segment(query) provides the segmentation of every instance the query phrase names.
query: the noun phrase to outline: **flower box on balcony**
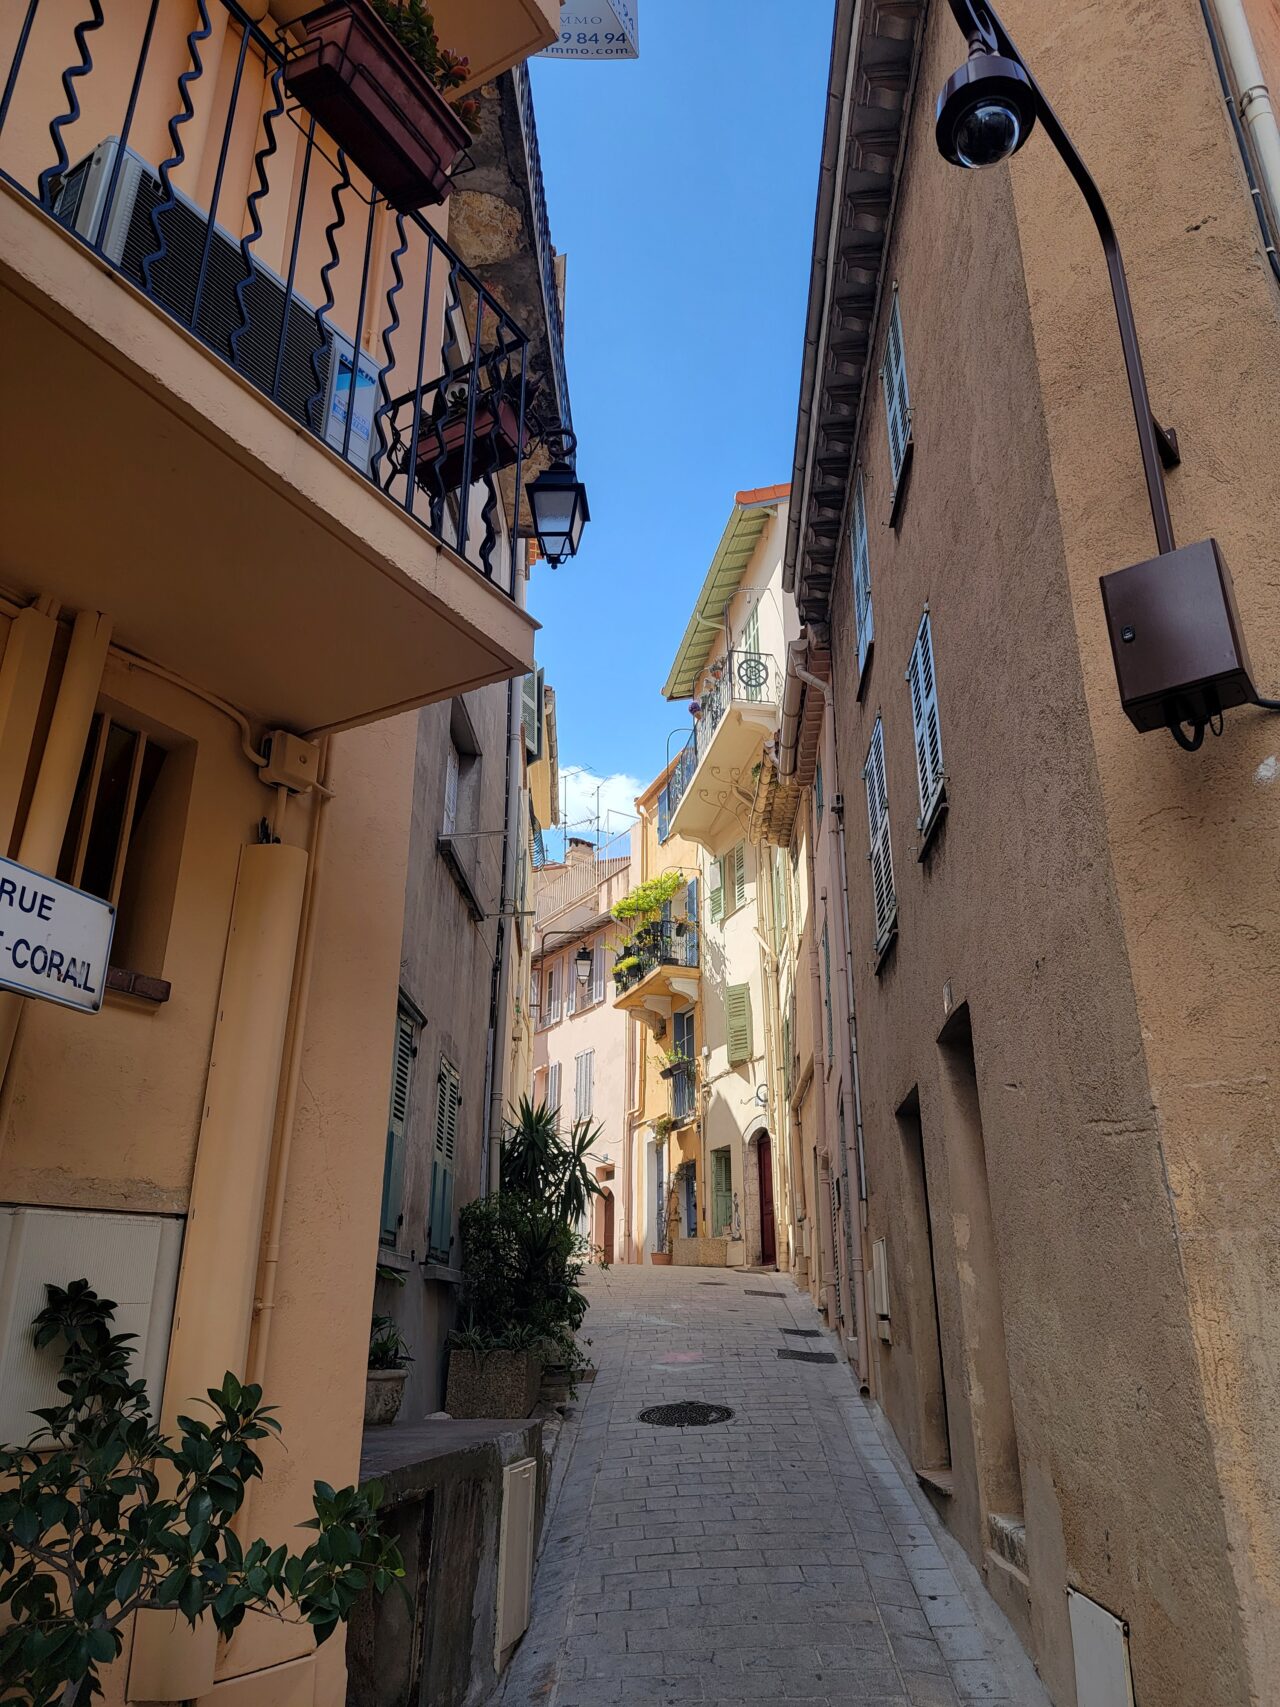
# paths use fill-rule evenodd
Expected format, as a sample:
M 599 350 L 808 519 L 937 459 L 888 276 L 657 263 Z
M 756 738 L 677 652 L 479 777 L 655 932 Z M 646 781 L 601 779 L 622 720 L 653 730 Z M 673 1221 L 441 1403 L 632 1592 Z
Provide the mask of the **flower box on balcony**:
M 514 464 L 522 451 L 517 407 L 506 396 L 483 393 L 476 397 L 470 478 L 473 483 Z M 416 462 L 417 478 L 424 485 L 446 492 L 460 488 L 464 473 L 467 412 L 465 400 L 439 419 L 425 419 L 421 422 Z
M 285 85 L 398 212 L 444 202 L 452 189 L 452 171 L 470 136 L 458 114 L 363 0 L 330 0 L 301 19 L 307 37 L 285 71 Z

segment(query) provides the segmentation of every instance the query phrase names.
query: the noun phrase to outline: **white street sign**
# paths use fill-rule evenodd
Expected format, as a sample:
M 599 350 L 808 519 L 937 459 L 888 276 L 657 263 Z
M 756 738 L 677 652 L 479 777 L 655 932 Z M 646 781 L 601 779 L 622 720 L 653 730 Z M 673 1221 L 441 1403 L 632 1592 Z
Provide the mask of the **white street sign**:
M 102 1005 L 116 910 L 112 905 L 71 886 L 24 867 L 6 858 L 0 858 L 0 988 L 95 1013 Z
M 553 44 L 542 51 L 540 57 L 568 59 L 634 59 L 638 57 L 638 0 L 566 0 L 561 6 L 559 36 Z

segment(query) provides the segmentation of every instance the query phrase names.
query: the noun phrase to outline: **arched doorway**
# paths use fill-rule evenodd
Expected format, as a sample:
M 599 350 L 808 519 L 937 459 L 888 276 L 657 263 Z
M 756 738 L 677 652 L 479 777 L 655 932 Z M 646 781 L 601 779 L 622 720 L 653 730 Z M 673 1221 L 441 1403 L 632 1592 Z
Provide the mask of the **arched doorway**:
M 758 1172 L 758 1194 L 760 1225 L 760 1266 L 776 1267 L 777 1257 L 771 1142 L 768 1133 L 762 1132 L 756 1141 L 756 1156 Z

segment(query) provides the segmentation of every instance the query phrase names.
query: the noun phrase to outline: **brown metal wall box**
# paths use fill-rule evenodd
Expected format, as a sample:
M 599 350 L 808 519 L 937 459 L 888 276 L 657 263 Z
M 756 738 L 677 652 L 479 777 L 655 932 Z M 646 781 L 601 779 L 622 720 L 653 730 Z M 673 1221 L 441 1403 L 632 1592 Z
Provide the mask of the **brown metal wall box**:
M 1123 708 L 1138 730 L 1164 729 L 1172 721 L 1208 721 L 1220 711 L 1256 700 L 1249 660 L 1236 608 L 1231 577 L 1215 539 L 1206 539 L 1099 578 Z

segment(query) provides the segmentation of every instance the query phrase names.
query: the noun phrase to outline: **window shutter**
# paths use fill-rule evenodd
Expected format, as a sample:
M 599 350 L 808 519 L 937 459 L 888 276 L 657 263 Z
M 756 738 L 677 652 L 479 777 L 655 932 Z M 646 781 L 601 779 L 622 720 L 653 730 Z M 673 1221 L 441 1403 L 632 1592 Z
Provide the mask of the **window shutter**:
M 699 882 L 696 877 L 689 880 L 685 895 L 685 915 L 687 926 L 684 942 L 684 964 L 689 967 L 699 966 L 699 939 L 698 935 L 699 913 Z
M 899 300 L 895 290 L 886 338 L 884 361 L 881 372 L 885 401 L 892 481 L 896 489 L 903 462 L 907 441 L 910 435 L 910 416 Z
M 522 685 L 522 722 L 527 755 L 531 762 L 542 757 L 542 711 L 544 672 L 540 669 L 525 675 Z
M 566 975 L 566 991 L 565 1002 L 567 1015 L 571 1017 L 576 1012 L 578 997 L 578 983 L 574 961 L 572 955 L 567 962 Z
M 740 842 L 733 849 L 730 856 L 732 871 L 734 910 L 744 906 L 746 897 L 745 854 L 744 844 Z
M 826 1024 L 827 1052 L 828 1063 L 832 1061 L 834 1056 L 833 1013 L 831 982 L 831 970 L 828 923 L 824 920 L 822 939 L 822 948 L 824 983 L 824 997 Z
M 709 899 L 710 917 L 713 922 L 722 921 L 724 914 L 724 861 L 718 858 L 711 861 Z
M 658 838 L 660 842 L 665 842 L 668 837 L 670 812 L 667 787 L 664 786 L 658 796 L 657 806 L 658 810 Z
M 823 773 L 821 763 L 818 762 L 815 769 L 814 794 L 817 824 L 821 824 L 824 811 L 824 796 Z
M 604 950 L 602 944 L 597 943 L 593 948 L 592 957 L 591 997 L 594 1004 L 604 1000 L 605 982 Z
M 857 473 L 854 492 L 852 538 L 852 556 L 859 673 L 863 670 L 874 636 L 868 537 L 866 519 L 863 475 L 860 467 Z
M 382 1242 L 395 1245 L 402 1218 L 404 1178 L 404 1156 L 413 1061 L 416 1054 L 416 1024 L 411 1014 L 402 1006 L 397 1015 L 393 1059 L 393 1070 L 384 1167 L 381 1231 Z
M 929 612 L 925 611 L 912 652 L 907 675 L 911 696 L 921 814 L 918 827 L 925 827 L 942 792 L 944 781 L 941 752 L 939 718 Z
M 723 1236 L 730 1231 L 732 1222 L 732 1173 L 730 1153 L 726 1148 L 712 1152 L 712 1235 L 716 1237 Z
M 458 752 L 451 743 L 446 750 L 446 764 L 443 819 L 442 827 L 444 835 L 449 836 L 454 835 L 457 825 L 457 814 L 460 765 Z
M 560 1088 L 561 1084 L 561 1067 L 559 1062 L 551 1062 L 548 1068 L 547 1091 L 547 1103 L 550 1110 L 555 1117 L 557 1130 L 559 1126 Z
M 590 1118 L 593 1112 L 594 1050 L 580 1052 L 575 1058 L 575 1120 L 584 1120 Z
M 457 1068 L 442 1055 L 438 1073 L 428 1233 L 428 1254 L 433 1261 L 448 1262 L 452 1241 L 453 1181 L 461 1101 L 460 1080 Z
M 749 984 L 728 985 L 725 992 L 728 1056 L 730 1065 L 738 1065 L 753 1059 L 754 1053 L 751 997 Z
M 546 1021 L 549 1024 L 557 1022 L 561 1018 L 560 1001 L 560 988 L 559 965 L 555 964 L 547 970 Z
M 896 897 L 894 885 L 887 801 L 882 720 L 877 718 L 864 772 L 866 786 L 870 835 L 870 852 L 877 953 L 887 942 L 896 918 Z

